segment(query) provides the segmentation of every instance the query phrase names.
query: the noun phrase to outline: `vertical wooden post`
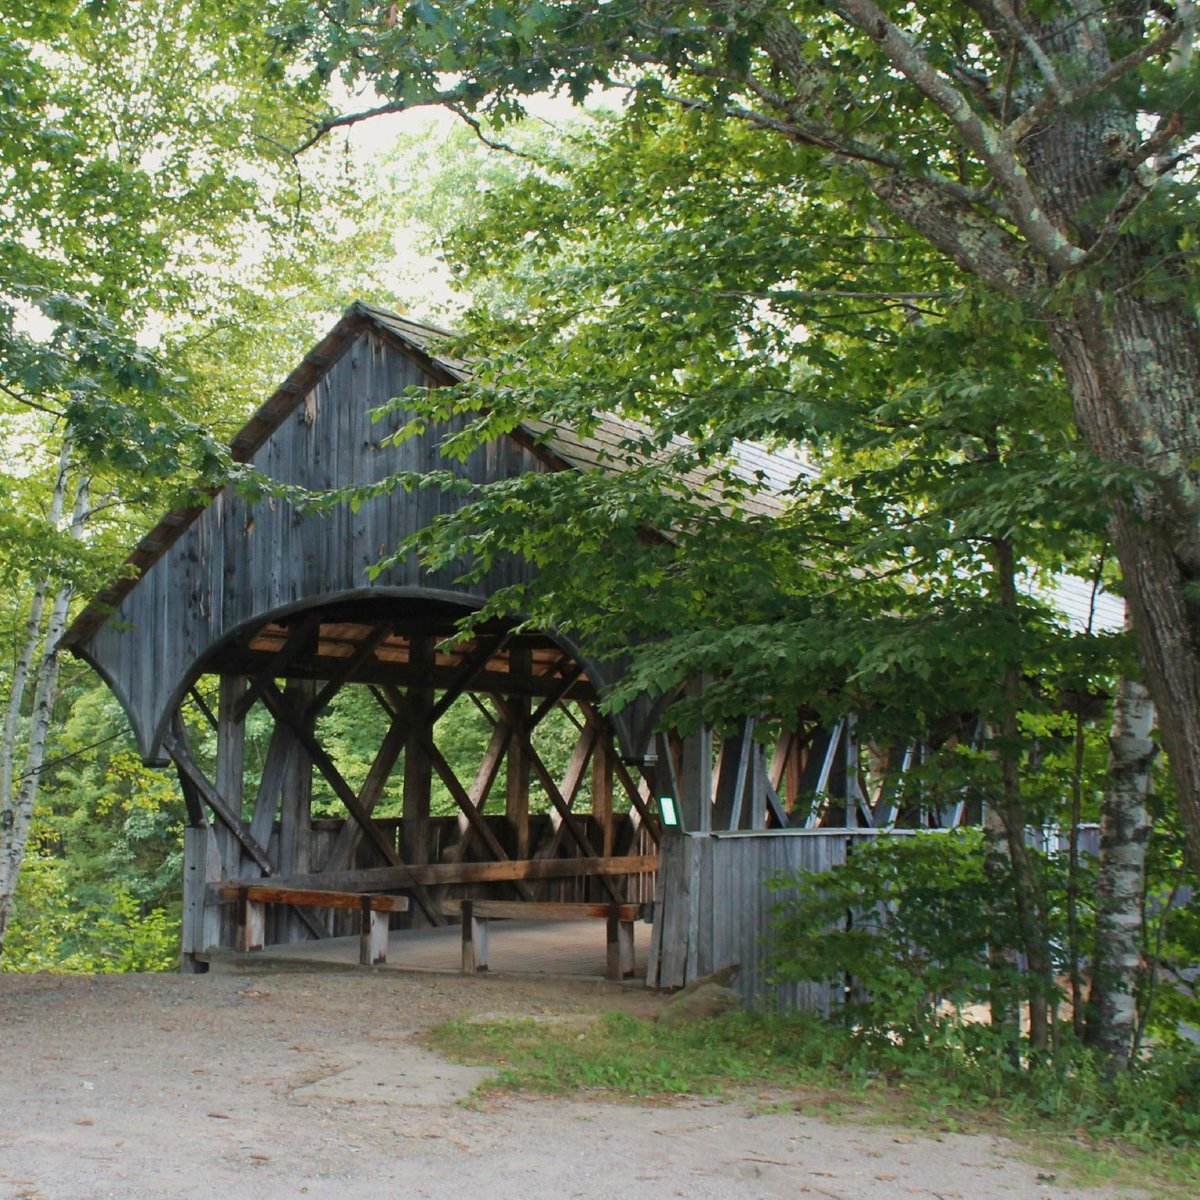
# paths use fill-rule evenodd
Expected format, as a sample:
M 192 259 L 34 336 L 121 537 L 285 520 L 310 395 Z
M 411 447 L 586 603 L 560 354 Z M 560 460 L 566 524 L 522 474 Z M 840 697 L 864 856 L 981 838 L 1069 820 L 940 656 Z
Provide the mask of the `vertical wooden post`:
M 461 914 L 462 924 L 461 932 L 462 964 L 462 972 L 470 974 L 488 971 L 487 921 L 474 918 L 473 905 L 470 900 L 464 900 L 462 906 Z
M 283 874 L 304 874 L 312 868 L 311 800 L 312 796 L 312 761 L 299 740 L 287 729 L 288 745 L 280 792 L 278 869 Z M 277 938 L 284 943 L 307 940 L 312 933 L 293 910 L 279 912 Z M 284 697 L 293 711 L 300 714 L 305 712 L 315 693 L 316 684 L 311 681 L 291 681 L 285 685 Z
M 767 823 L 767 788 L 768 778 L 764 747 L 751 737 L 747 748 L 749 756 L 747 775 L 748 828 L 756 830 L 765 830 Z
M 531 714 L 531 703 L 528 697 L 514 697 L 507 701 L 514 729 L 506 757 L 506 816 L 514 836 L 514 859 L 523 860 L 531 857 L 529 813 L 530 764 L 523 740 Z M 529 677 L 532 667 L 532 655 L 528 649 L 514 648 L 509 653 L 510 673 L 514 677 Z
M 406 690 L 413 724 L 405 740 L 402 824 L 402 856 L 405 863 L 418 866 L 430 861 L 430 808 L 433 770 L 431 761 L 423 745 L 422 734 L 432 734 L 428 727 L 428 716 L 434 702 L 434 692 L 431 686 L 416 685 Z M 431 679 L 435 658 L 435 642 L 433 638 L 413 636 L 409 643 L 409 662 L 417 676 Z M 411 915 L 414 926 L 426 923 L 423 910 L 418 906 Z
M 773 752 L 768 774 L 770 780 L 783 802 L 786 811 L 791 814 L 801 790 L 802 742 L 797 730 L 784 728 L 781 732 Z
M 861 789 L 859 783 L 859 746 L 855 717 L 851 714 L 845 719 L 844 734 L 844 768 L 845 826 L 853 829 L 859 825 L 859 801 L 861 797 Z
M 378 965 L 385 962 L 388 947 L 390 916 L 389 911 L 372 911 L 369 898 L 364 896 L 361 907 L 360 960 L 361 965 Z
M 612 905 L 606 918 L 607 928 L 607 977 L 612 980 L 621 980 L 632 977 L 635 969 L 634 960 L 634 930 L 633 921 L 621 921 L 618 906 Z
M 221 868 L 217 839 L 212 828 L 206 825 L 184 827 L 184 844 L 183 908 L 181 938 L 181 972 L 186 973 L 205 973 L 209 968 L 204 955 L 209 946 L 219 944 L 221 934 L 220 923 L 220 906 L 207 901 L 206 888 L 208 883 L 219 881 Z
M 615 832 L 613 810 L 613 747 L 606 729 L 598 734 L 592 753 L 591 772 L 592 815 L 600 829 L 602 845 L 601 854 L 607 858 L 615 853 Z
M 720 830 L 736 829 L 744 826 L 743 816 L 748 786 L 751 777 L 754 719 L 744 716 L 723 743 L 711 822 L 711 827 Z
M 713 734 L 710 726 L 704 725 L 682 739 L 682 757 L 679 783 L 682 795 L 676 798 L 680 805 L 685 827 L 691 832 L 708 833 L 712 830 L 713 766 Z
M 243 814 L 244 748 L 244 720 L 237 716 L 238 706 L 246 687 L 246 680 L 243 676 L 221 675 L 218 682 L 217 757 L 214 784 L 218 793 L 226 802 L 232 813 L 241 818 Z M 213 832 L 219 857 L 221 878 L 233 880 L 243 877 L 243 858 L 241 845 L 230 829 L 214 826 Z M 221 911 L 219 944 L 227 946 L 233 944 L 235 933 L 234 915 L 226 905 Z
M 226 907 L 207 899 L 207 890 L 203 909 L 201 927 L 201 948 L 206 951 L 211 946 L 222 945 L 221 938 Z M 221 878 L 221 860 L 218 842 L 210 825 L 204 851 L 204 874 L 206 882 L 218 882 Z
M 265 920 L 266 908 L 265 904 L 249 900 L 244 887 L 238 897 L 235 908 L 236 932 L 235 946 L 238 951 L 245 953 L 261 950 L 265 942 Z

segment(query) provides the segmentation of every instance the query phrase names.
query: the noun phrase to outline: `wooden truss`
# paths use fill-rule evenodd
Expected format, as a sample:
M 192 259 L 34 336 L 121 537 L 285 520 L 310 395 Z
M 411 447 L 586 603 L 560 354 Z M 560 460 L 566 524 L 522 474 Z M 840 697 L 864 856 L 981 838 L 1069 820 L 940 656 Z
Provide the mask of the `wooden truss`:
M 451 648 L 443 643 L 453 630 L 447 622 L 395 621 L 361 606 L 349 612 L 310 611 L 287 624 L 269 624 L 217 653 L 208 667 L 218 680 L 216 712 L 194 688 L 190 700 L 216 734 L 215 765 L 206 773 L 189 737 L 182 712 L 177 712 L 165 743 L 182 781 L 190 827 L 185 862 L 185 964 L 199 969 L 208 946 L 233 944 L 235 915 L 220 901 L 233 883 L 269 879 L 276 888 L 401 892 L 410 899 L 410 915 L 394 919 L 440 926 L 464 897 L 509 895 L 520 900 L 637 902 L 650 899 L 659 833 L 648 783 L 623 764 L 585 669 L 548 638 L 490 628 Z M 387 720 L 365 780 L 353 787 L 318 734 L 317 719 L 343 688 L 367 688 Z M 492 734 L 471 778 L 461 778 L 438 743 L 438 721 L 464 696 L 486 716 Z M 342 930 L 327 911 L 279 905 L 266 934 L 277 942 L 325 936 Z M 578 736 L 561 778 L 548 767 L 537 743 L 537 730 L 552 712 L 566 712 Z M 255 794 L 246 794 L 246 722 L 254 710 L 266 710 L 272 730 Z M 341 821 L 312 820 L 313 780 L 319 776 L 346 813 Z M 388 783 L 399 774 L 404 803 L 400 819 L 376 816 Z M 457 817 L 432 817 L 430 796 L 436 779 L 455 800 Z M 483 812 L 486 800 L 502 785 L 504 815 Z M 534 812 L 529 801 L 535 785 L 549 801 L 549 813 Z M 584 791 L 591 791 L 590 812 L 581 811 Z
M 837 829 L 948 828 L 979 817 L 961 797 L 936 806 L 922 801 L 908 785 L 929 752 L 923 745 L 860 744 L 854 717 L 842 718 L 831 729 L 802 714 L 778 731 L 779 722 L 771 722 L 769 740 L 760 739 L 767 723 L 745 716 L 721 738 L 705 727 L 683 738 L 661 734 L 657 740 L 658 788 L 680 800 L 684 828 L 692 834 L 778 829 Z M 976 741 L 978 732 L 972 723 L 965 736 Z

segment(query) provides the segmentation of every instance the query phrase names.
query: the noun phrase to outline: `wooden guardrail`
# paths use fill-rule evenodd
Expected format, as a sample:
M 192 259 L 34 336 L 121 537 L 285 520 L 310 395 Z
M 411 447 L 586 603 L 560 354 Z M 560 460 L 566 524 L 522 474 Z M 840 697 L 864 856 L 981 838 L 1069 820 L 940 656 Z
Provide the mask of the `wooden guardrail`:
M 443 901 L 443 908 L 449 914 L 460 914 L 462 919 L 462 969 L 466 974 L 488 971 L 488 922 L 495 919 L 512 920 L 559 920 L 602 919 L 606 921 L 607 947 L 607 977 L 616 980 L 633 977 L 634 973 L 634 923 L 644 915 L 646 906 L 638 903 L 587 903 L 468 900 Z
M 360 911 L 362 915 L 360 938 L 360 962 L 366 966 L 385 963 L 391 913 L 408 911 L 408 897 L 374 893 L 359 893 L 287 887 L 267 884 L 251 885 L 226 882 L 215 886 L 220 901 L 237 903 L 237 950 L 244 952 L 262 950 L 265 937 L 265 906 L 272 903 Z

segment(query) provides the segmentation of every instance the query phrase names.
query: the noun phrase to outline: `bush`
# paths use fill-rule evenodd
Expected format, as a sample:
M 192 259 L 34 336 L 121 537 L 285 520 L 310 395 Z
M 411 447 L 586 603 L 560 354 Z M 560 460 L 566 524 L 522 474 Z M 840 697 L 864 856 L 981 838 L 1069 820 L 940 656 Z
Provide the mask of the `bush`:
M 998 987 L 1007 995 L 1029 994 L 1030 981 L 1009 957 L 989 959 L 989 949 L 1014 946 L 1016 931 L 1011 897 L 988 860 L 986 836 L 977 828 L 878 838 L 858 847 L 845 863 L 827 871 L 802 873 L 776 878 L 771 885 L 780 898 L 774 908 L 771 959 L 773 977 L 779 981 L 841 982 L 848 979 L 843 1008 L 848 1020 L 865 1035 L 878 1035 L 891 1040 L 924 1042 L 943 1039 L 950 1029 L 963 1030 L 965 1008 L 987 1002 Z M 960 1034 L 961 1045 L 978 1039 Z
M 126 888 L 118 885 L 106 897 L 81 905 L 70 893 L 62 860 L 35 852 L 27 857 L 16 896 L 13 915 L 7 934 L 0 968 L 8 971 L 83 974 L 173 970 L 179 963 L 180 918 L 159 907 L 147 908 Z

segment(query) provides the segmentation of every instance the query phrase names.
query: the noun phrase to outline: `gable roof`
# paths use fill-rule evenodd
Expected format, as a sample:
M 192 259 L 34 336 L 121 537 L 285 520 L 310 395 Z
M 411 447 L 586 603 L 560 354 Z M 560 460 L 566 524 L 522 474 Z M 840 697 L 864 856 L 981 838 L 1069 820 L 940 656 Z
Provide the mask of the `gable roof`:
M 229 443 L 233 462 L 247 463 L 300 404 L 329 369 L 364 331 L 371 330 L 416 361 L 434 386 L 452 384 L 470 378 L 470 365 L 443 353 L 442 346 L 454 333 L 432 323 L 417 321 L 356 300 L 325 337 L 311 349 Z M 76 617 L 59 643 L 62 648 L 75 648 L 87 641 L 222 490 L 214 487 L 200 502 L 168 512 L 145 534 L 125 560 L 120 575 L 99 591 Z M 526 421 L 512 433 L 552 469 L 620 471 L 625 455 L 620 449 L 621 441 L 642 431 L 636 423 L 612 414 L 601 414 L 596 428 L 588 434 L 542 422 Z M 782 494 L 799 476 L 816 474 L 814 467 L 788 455 L 775 454 L 750 443 L 735 446 L 731 469 L 748 483 L 764 482 L 766 487 L 746 505 L 754 511 L 773 513 L 782 508 Z M 703 487 L 704 472 L 696 471 L 695 484 Z M 677 436 L 672 444 L 686 447 L 687 440 Z
M 364 331 L 372 330 L 417 361 L 433 384 L 446 385 L 470 378 L 470 365 L 443 352 L 443 344 L 455 335 L 448 329 L 355 301 L 323 339 L 311 349 L 230 442 L 233 461 L 248 462 L 312 390 L 319 380 Z M 589 433 L 528 419 L 512 434 L 554 469 L 619 471 L 628 454 L 622 445 L 645 430 L 634 421 L 605 412 Z M 59 644 L 65 648 L 80 646 L 92 635 L 208 505 L 220 489 L 214 489 L 203 501 L 168 512 L 147 532 L 125 560 L 120 575 L 97 593 L 71 624 Z M 762 516 L 782 512 L 789 491 L 800 477 L 816 477 L 819 468 L 791 454 L 771 451 L 752 442 L 737 442 L 727 465 L 736 476 L 760 488 L 745 498 L 745 509 Z M 1060 611 L 1074 630 L 1084 628 L 1093 602 L 1089 585 L 1065 575 L 1051 589 L 1034 589 Z M 1092 621 L 1098 630 L 1118 630 L 1123 622 L 1123 603 L 1117 598 L 1101 592 Z M 699 493 L 710 487 L 704 471 L 698 468 L 687 476 Z M 689 439 L 678 435 L 672 439 L 671 448 L 686 448 Z

